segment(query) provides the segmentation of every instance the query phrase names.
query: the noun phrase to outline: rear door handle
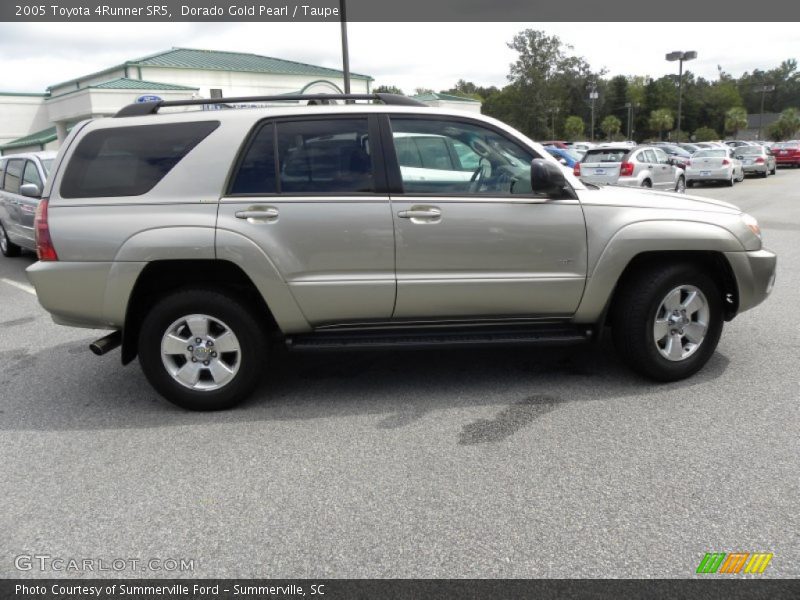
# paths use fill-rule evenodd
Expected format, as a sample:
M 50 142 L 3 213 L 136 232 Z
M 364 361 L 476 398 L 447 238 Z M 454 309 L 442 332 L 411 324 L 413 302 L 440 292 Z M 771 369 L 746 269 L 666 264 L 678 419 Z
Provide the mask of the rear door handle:
M 279 215 L 279 211 L 274 208 L 267 208 L 263 209 L 251 209 L 235 212 L 235 217 L 241 219 L 245 219 L 250 222 L 254 222 L 276 220 Z

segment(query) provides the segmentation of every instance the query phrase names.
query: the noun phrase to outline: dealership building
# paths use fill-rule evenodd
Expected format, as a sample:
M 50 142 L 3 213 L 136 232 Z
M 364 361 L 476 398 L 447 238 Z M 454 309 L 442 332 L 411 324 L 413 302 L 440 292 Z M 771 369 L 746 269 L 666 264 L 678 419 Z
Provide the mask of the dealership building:
M 24 93 L 0 92 L 0 153 L 6 154 L 30 151 L 57 149 L 73 124 L 85 119 L 114 115 L 122 107 L 141 99 L 155 97 L 165 100 L 292 94 L 343 93 L 344 79 L 342 71 L 293 61 L 246 53 L 178 48 L 168 50 L 113 66 L 101 71 L 50 86 L 44 93 Z M 366 75 L 351 73 L 351 93 L 369 93 L 373 79 Z

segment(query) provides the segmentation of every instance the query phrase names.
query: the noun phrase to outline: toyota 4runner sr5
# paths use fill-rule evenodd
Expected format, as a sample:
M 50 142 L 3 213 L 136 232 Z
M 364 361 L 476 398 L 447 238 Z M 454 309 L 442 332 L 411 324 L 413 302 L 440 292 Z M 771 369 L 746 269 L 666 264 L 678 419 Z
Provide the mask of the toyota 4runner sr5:
M 636 372 L 659 381 L 679 380 L 699 371 L 715 351 L 724 322 L 764 301 L 774 284 L 776 256 L 763 248 L 757 221 L 726 202 L 669 193 L 584 184 L 564 169 L 538 144 L 500 122 L 485 116 L 428 108 L 400 95 L 379 94 L 340 96 L 291 96 L 142 103 L 123 108 L 115 117 L 78 123 L 64 142 L 42 194 L 34 224 L 39 261 L 26 270 L 41 303 L 58 324 L 114 330 L 90 346 L 99 355 L 120 345 L 123 365 L 137 357 L 149 381 L 166 399 L 191 410 L 227 408 L 244 399 L 257 386 L 271 347 L 282 343 L 296 349 L 390 348 L 441 345 L 565 343 L 594 340 L 608 324 L 619 353 Z M 273 102 L 272 107 L 191 111 L 191 104 Z M 287 107 L 286 100 L 310 102 Z

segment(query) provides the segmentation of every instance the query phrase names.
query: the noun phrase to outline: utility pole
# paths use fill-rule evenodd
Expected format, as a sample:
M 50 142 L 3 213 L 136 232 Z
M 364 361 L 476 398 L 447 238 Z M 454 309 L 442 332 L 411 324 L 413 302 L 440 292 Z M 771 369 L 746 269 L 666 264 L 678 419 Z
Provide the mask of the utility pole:
M 595 125 L 595 102 L 599 95 L 596 89 L 595 84 L 592 84 L 591 90 L 589 96 L 591 103 L 591 136 L 590 138 L 592 142 L 594 141 Z
M 350 81 L 349 58 L 349 54 L 347 32 L 346 9 L 345 0 L 340 0 L 340 13 L 341 35 L 343 67 L 344 85 L 344 90 L 345 94 L 350 94 L 351 90 Z
M 764 108 L 765 96 L 766 92 L 771 92 L 775 90 L 775 85 L 763 85 L 758 87 L 755 91 L 761 92 L 761 100 L 759 117 L 758 138 L 759 141 L 763 139 L 762 136 L 762 128 Z
M 627 139 L 629 142 L 632 138 L 632 111 L 633 105 L 631 102 L 627 102 L 624 106 L 627 110 L 628 116 Z

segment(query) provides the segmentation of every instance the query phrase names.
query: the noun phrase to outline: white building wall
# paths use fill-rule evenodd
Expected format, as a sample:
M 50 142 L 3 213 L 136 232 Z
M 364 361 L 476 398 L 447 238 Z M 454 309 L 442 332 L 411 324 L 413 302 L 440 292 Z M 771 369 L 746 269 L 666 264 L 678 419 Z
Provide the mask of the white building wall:
M 465 102 L 455 101 L 437 100 L 435 101 L 426 101 L 425 103 L 432 107 L 441 108 L 449 110 L 459 110 L 471 113 L 476 113 L 480 114 L 481 112 L 482 103 L 478 102 Z
M 42 130 L 52 126 L 48 118 L 47 110 L 44 103 L 45 96 L 24 96 L 0 94 L 0 145 Z

